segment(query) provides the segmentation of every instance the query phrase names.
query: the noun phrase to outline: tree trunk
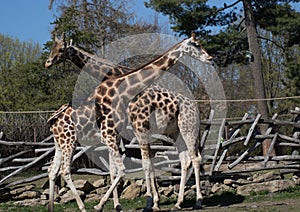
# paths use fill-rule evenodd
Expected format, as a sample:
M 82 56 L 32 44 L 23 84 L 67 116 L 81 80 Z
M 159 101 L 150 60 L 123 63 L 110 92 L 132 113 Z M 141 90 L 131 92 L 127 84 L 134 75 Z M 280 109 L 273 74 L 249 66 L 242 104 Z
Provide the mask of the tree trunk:
M 261 100 L 257 102 L 258 112 L 261 114 L 263 119 L 268 119 L 268 109 L 266 100 L 262 100 L 266 98 L 264 81 L 262 73 L 261 56 L 261 52 L 257 36 L 255 20 L 254 19 L 253 10 L 251 4 L 251 0 L 243 0 L 243 4 L 245 17 L 245 23 L 247 30 L 248 41 L 249 45 L 249 49 L 253 56 L 253 61 L 250 61 L 251 68 L 254 80 L 256 98 Z M 270 139 L 266 139 L 263 143 L 262 147 L 263 149 L 263 155 L 267 154 L 271 141 Z M 260 126 L 260 130 L 263 135 L 267 132 L 268 125 L 262 124 Z M 275 155 L 275 150 L 273 149 L 270 155 Z

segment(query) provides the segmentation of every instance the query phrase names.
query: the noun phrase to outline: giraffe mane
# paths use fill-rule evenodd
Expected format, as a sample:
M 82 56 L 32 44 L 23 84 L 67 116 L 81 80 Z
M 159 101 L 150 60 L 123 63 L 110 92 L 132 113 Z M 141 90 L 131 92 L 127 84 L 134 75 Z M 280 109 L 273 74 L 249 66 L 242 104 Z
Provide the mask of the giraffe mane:
M 134 68 L 128 72 L 122 75 L 118 76 L 117 77 L 117 78 L 121 78 L 131 74 L 131 73 L 136 72 L 136 71 L 145 67 L 152 63 L 161 57 L 161 56 L 174 49 L 179 45 L 185 41 L 187 40 L 185 39 L 180 42 L 174 45 L 166 51 L 163 53 L 159 55 L 153 59 L 141 65 L 136 68 Z

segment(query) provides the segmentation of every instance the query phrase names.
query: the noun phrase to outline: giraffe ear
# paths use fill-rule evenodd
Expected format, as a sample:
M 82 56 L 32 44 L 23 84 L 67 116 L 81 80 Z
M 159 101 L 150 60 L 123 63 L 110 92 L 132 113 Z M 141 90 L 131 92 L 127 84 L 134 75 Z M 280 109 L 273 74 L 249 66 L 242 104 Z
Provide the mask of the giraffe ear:
M 196 34 L 193 30 L 191 33 L 191 37 L 194 41 L 198 40 L 196 38 Z

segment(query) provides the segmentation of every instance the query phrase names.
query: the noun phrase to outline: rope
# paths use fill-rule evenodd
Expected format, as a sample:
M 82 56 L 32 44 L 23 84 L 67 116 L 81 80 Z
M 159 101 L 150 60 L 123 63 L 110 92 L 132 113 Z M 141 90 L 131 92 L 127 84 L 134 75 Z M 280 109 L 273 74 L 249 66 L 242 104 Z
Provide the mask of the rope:
M 199 102 L 250 102 L 265 101 L 280 100 L 295 99 L 300 98 L 300 96 L 292 96 L 290 97 L 281 97 L 273 98 L 257 99 L 223 99 L 213 100 L 215 99 L 209 100 L 194 100 L 192 101 Z
M 300 98 L 300 96 L 292 96 L 290 97 L 280 97 L 274 98 L 256 99 L 220 99 L 202 100 L 193 100 L 191 101 L 198 102 L 249 102 L 266 101 L 279 100 L 296 99 Z M 52 113 L 56 111 L 0 111 L 0 114 L 19 114 L 40 113 Z

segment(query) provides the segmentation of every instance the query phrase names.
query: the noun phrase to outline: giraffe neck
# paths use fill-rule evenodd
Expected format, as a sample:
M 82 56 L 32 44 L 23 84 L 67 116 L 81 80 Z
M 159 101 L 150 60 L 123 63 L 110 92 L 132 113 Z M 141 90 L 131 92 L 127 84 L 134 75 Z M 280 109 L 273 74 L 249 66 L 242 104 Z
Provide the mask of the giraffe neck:
M 117 88 L 119 96 L 118 101 L 123 105 L 128 105 L 129 103 L 136 95 L 149 86 L 159 78 L 162 74 L 170 69 L 179 59 L 183 54 L 183 52 L 179 43 L 161 56 L 153 60 L 139 68 L 131 71 L 118 78 L 112 80 Z
M 125 67 L 114 64 L 111 62 L 102 58 L 96 56 L 81 49 L 74 46 L 68 46 L 66 54 L 66 59 L 70 60 L 72 62 L 81 70 L 88 72 L 88 74 L 99 80 L 102 80 L 106 78 L 110 78 L 112 76 L 116 76 L 125 74 L 131 70 L 130 68 Z

